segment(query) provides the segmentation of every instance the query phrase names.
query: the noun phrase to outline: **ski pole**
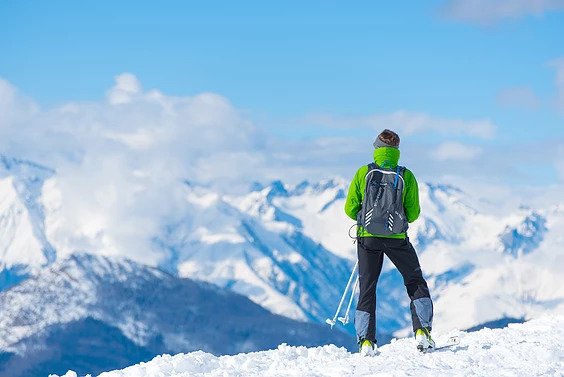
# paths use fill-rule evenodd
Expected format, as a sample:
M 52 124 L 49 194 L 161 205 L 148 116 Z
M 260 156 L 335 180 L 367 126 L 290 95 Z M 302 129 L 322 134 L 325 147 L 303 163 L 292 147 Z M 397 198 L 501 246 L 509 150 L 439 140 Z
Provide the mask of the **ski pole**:
M 340 312 L 341 308 L 351 284 L 355 273 L 358 266 L 358 260 L 357 260 L 352 271 L 349 279 L 344 291 L 333 319 L 326 319 L 326 323 L 330 325 L 332 329 L 337 320 L 339 312 Z
M 359 281 L 359 276 L 357 275 L 356 281 L 355 281 L 351 295 L 349 301 L 346 312 L 344 317 L 340 317 L 339 320 L 340 321 L 345 325 L 349 322 L 349 315 L 352 304 L 356 291 Z

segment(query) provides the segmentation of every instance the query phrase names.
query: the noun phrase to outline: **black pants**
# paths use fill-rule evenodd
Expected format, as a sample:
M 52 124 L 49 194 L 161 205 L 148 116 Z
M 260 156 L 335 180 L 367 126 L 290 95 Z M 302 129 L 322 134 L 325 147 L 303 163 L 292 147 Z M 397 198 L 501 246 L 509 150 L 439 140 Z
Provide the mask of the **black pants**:
M 423 327 L 431 328 L 433 316 L 433 306 L 426 281 L 423 277 L 417 254 L 408 239 L 396 239 L 372 237 L 362 237 L 358 239 L 357 247 L 359 266 L 359 284 L 360 292 L 355 317 L 355 326 L 358 340 L 367 339 L 376 342 L 375 332 L 376 326 L 376 285 L 382 269 L 384 254 L 389 258 L 402 275 L 407 291 L 411 301 L 410 306 L 412 321 L 414 331 Z

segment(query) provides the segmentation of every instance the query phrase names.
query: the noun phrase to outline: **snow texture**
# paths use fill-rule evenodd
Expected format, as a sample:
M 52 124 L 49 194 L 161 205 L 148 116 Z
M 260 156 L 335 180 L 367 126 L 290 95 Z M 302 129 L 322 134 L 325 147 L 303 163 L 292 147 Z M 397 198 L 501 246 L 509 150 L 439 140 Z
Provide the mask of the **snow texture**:
M 54 174 L 54 171 L 36 164 L 0 155 L 0 291 L 16 284 L 30 274 L 35 272 L 41 267 L 53 262 L 55 258 L 55 250 L 45 236 L 44 225 L 45 216 L 43 207 L 41 203 L 41 194 L 44 181 Z
M 561 341 L 564 336 L 564 316 L 547 316 L 522 324 L 511 324 L 505 329 L 485 329 L 471 333 L 455 331 L 437 337 L 438 345 L 452 335 L 460 335 L 460 345 L 426 354 L 421 354 L 416 350 L 413 339 L 401 339 L 379 348 L 379 355 L 372 357 L 363 357 L 332 345 L 314 348 L 291 347 L 284 344 L 273 350 L 219 357 L 200 351 L 184 354 L 158 356 L 149 362 L 136 365 L 120 370 L 103 373 L 98 377 L 152 377 L 243 376 L 317 376 L 433 376 L 564 376 L 564 346 Z M 69 371 L 64 377 L 75 377 L 76 373 Z
M 245 295 L 258 304 L 277 314 L 303 321 L 314 321 L 322 323 L 333 310 L 340 297 L 354 262 L 332 252 L 304 229 L 302 221 L 282 207 L 274 204 L 278 199 L 296 197 L 294 192 L 288 192 L 282 182 L 275 182 L 241 197 L 232 197 L 210 193 L 210 189 L 193 184 L 187 185 L 187 216 L 168 227 L 157 239 L 157 243 L 169 253 L 161 268 L 176 272 L 181 276 L 206 281 Z M 317 191 L 328 198 L 312 202 L 317 208 L 311 210 L 316 212 L 341 192 L 342 198 L 342 190 L 332 185 L 329 191 Z M 344 216 L 340 210 L 342 225 L 346 225 Z M 306 221 L 309 217 L 302 214 Z

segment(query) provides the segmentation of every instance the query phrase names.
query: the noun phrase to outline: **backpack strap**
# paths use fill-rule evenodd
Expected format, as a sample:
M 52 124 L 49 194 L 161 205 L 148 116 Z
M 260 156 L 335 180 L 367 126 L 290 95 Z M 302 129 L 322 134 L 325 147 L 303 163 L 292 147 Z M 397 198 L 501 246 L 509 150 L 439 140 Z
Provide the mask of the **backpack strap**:
M 401 167 L 398 165 L 396 168 L 396 174 L 394 182 L 394 189 L 398 188 L 397 187 L 397 186 L 399 179 Z
M 394 202 L 398 201 L 397 200 L 397 186 L 399 181 L 400 175 L 402 178 L 403 181 L 403 178 L 405 170 L 405 167 L 403 166 L 398 165 L 396 168 L 396 176 L 394 182 Z M 405 186 L 402 188 L 405 189 Z
M 366 187 L 368 183 L 369 179 L 368 179 L 370 174 L 374 171 L 378 171 L 376 170 L 380 168 L 379 167 L 376 163 L 372 162 L 367 165 L 368 168 L 367 173 L 365 177 L 365 193 L 366 191 Z
M 398 165 L 397 167 L 396 165 L 396 171 L 395 169 L 396 176 L 394 182 L 394 188 L 397 188 L 397 185 L 400 177 L 402 178 L 404 177 L 404 173 L 406 168 L 403 166 Z

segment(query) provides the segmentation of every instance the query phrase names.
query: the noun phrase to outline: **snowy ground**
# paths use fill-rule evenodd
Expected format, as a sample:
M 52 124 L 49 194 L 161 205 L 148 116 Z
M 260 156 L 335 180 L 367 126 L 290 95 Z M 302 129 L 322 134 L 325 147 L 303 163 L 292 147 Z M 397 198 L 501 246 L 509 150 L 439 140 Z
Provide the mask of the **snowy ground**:
M 380 353 L 377 357 L 364 358 L 332 345 L 314 348 L 280 346 L 275 350 L 219 357 L 199 351 L 185 354 L 159 356 L 148 362 L 132 366 L 122 370 L 103 373 L 99 377 L 164 377 L 223 376 L 409 376 L 564 376 L 564 316 L 551 316 L 521 324 L 511 324 L 508 328 L 492 330 L 486 329 L 471 333 L 454 332 L 436 337 L 438 345 L 452 335 L 460 335 L 460 345 L 426 354 L 421 354 L 416 350 L 412 339 L 400 339 L 380 348 Z M 76 377 L 75 373 L 69 371 L 64 377 Z

